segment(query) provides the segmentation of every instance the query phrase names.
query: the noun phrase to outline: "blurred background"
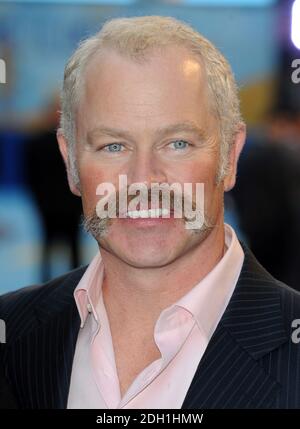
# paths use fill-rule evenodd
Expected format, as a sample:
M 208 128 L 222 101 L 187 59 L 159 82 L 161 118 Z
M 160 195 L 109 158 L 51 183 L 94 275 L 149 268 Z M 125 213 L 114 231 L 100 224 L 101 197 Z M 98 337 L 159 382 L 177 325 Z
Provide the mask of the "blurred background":
M 106 19 L 122 16 L 151 15 L 169 15 L 186 21 L 208 38 L 220 49 L 230 62 L 240 88 L 242 111 L 248 126 L 248 141 L 240 162 L 237 186 L 226 197 L 226 221 L 235 227 L 239 235 L 251 248 L 260 262 L 277 278 L 300 290 L 300 0 L 250 0 L 54 0 L 50 1 L 0 0 L 0 294 L 30 284 L 47 280 L 72 268 L 89 262 L 97 250 L 95 242 L 85 234 L 80 226 L 81 207 L 80 200 L 69 193 L 64 167 L 56 146 L 55 131 L 58 122 L 59 94 L 65 62 L 80 40 L 97 31 Z

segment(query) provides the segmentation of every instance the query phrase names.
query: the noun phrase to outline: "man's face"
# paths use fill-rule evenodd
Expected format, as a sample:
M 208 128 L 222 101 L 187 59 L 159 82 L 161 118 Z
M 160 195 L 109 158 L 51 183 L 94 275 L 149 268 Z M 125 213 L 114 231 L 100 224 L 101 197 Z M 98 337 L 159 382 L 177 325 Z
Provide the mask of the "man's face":
M 89 217 L 94 211 L 99 198 L 96 194 L 97 186 L 104 182 L 110 182 L 118 189 L 119 175 L 127 175 L 128 184 L 141 182 L 149 185 L 154 182 L 181 183 L 204 183 L 205 195 L 205 210 L 207 218 L 212 224 L 221 224 L 223 213 L 223 184 L 216 184 L 219 162 L 219 137 L 217 124 L 209 110 L 206 79 L 201 66 L 188 51 L 181 47 L 169 47 L 162 52 L 157 51 L 150 55 L 146 62 L 136 63 L 109 50 L 101 59 L 94 57 L 86 69 L 85 80 L 86 84 L 77 115 L 77 159 L 84 214 Z M 113 219 L 106 234 L 100 241 L 101 247 L 132 266 L 141 267 L 156 267 L 168 264 L 202 243 L 210 232 L 206 234 L 196 234 L 185 228 L 184 219 Z M 188 124 L 183 129 L 179 124 Z

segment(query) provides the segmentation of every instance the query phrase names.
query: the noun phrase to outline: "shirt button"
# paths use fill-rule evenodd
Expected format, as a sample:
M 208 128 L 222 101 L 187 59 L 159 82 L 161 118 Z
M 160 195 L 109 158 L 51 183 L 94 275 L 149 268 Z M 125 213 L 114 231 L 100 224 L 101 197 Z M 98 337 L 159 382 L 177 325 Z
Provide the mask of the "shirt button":
M 90 303 L 87 304 L 87 309 L 90 314 L 92 311 L 92 307 Z

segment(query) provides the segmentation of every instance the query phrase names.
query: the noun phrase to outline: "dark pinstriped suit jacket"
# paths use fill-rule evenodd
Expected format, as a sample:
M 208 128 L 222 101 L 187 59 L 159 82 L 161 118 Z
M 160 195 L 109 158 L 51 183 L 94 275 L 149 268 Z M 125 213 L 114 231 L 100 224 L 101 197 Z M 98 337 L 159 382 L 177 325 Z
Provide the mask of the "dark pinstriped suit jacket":
M 291 324 L 294 319 L 300 319 L 300 294 L 276 280 L 261 267 L 248 249 L 244 247 L 245 261 L 235 291 L 198 367 L 183 404 L 183 408 L 300 408 L 300 345 L 291 341 L 292 329 Z M 6 295 L 0 298 L 0 317 L 7 322 L 7 343 L 1 345 L 0 363 L 6 379 L 6 386 L 2 388 L 2 408 L 9 391 L 14 396 L 17 406 L 23 408 L 66 408 L 75 347 L 80 324 L 79 316 L 73 297 L 73 292 L 86 268 L 80 268 L 41 286 L 28 287 Z

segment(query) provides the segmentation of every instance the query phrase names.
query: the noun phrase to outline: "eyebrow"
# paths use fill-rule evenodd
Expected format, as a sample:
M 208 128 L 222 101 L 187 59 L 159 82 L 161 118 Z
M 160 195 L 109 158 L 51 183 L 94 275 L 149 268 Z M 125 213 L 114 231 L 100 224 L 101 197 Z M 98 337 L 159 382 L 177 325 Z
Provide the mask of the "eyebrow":
M 198 138 L 202 139 L 206 139 L 206 134 L 203 129 L 193 122 L 188 121 L 165 126 L 167 127 L 158 128 L 155 132 L 156 138 L 161 138 L 165 137 L 170 134 L 175 133 L 182 132 L 186 132 L 195 134 Z M 87 133 L 87 140 L 90 145 L 94 137 L 101 136 L 107 136 L 119 138 L 124 138 L 128 140 L 134 140 L 128 131 L 116 128 L 107 127 L 103 126 L 98 126 Z

